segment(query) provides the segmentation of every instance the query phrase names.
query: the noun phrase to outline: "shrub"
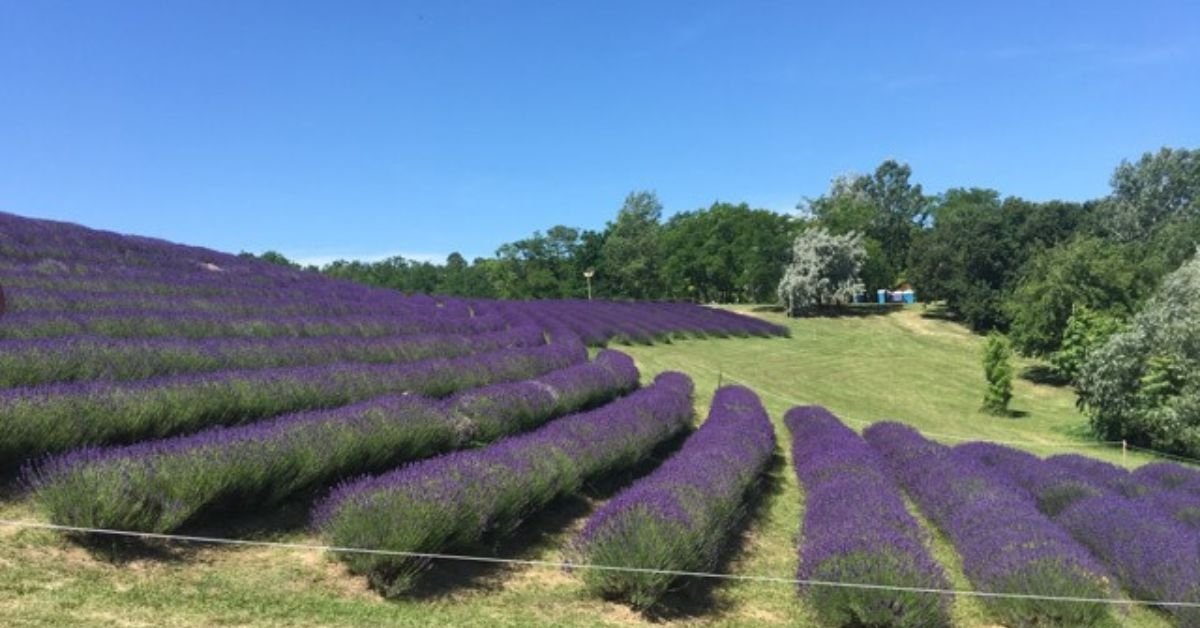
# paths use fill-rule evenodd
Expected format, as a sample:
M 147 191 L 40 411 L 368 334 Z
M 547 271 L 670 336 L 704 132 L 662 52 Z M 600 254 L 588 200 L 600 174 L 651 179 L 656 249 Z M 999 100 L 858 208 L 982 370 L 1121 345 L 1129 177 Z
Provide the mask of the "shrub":
M 902 497 L 879 455 L 858 435 L 823 408 L 813 406 L 792 408 L 784 418 L 793 438 L 793 458 L 797 476 L 806 494 L 798 577 L 802 579 L 940 589 L 950 588 L 944 572 L 928 552 L 926 535 L 906 509 Z M 901 591 L 812 586 L 800 589 L 825 622 L 838 626 L 950 626 L 950 598 L 941 595 Z
M 993 469 L 964 455 L 956 455 L 949 447 L 929 441 L 910 427 L 895 423 L 878 423 L 868 428 L 863 436 L 886 461 L 892 472 L 928 518 L 946 534 L 962 558 L 964 572 L 976 588 L 990 592 L 1068 597 L 1107 598 L 1113 594 L 1107 573 L 1088 552 L 1039 510 L 1027 492 Z M 1084 604 L 1032 598 L 989 598 L 985 601 L 1002 621 L 1017 625 L 1088 626 L 1109 619 L 1109 609 L 1104 604 Z
M 1008 405 L 1012 396 L 1012 385 L 1013 369 L 1011 363 L 1011 345 L 1005 336 L 996 332 L 992 332 L 988 335 L 983 354 L 983 366 L 987 387 L 982 408 L 991 414 L 1004 415 L 1008 413 Z
M 54 523 L 76 526 L 162 532 L 173 531 L 200 514 L 223 510 L 242 510 L 266 507 L 355 474 L 385 470 L 401 463 L 464 445 L 469 438 L 488 440 L 532 427 L 556 416 L 636 388 L 639 374 L 628 356 L 605 350 L 593 362 L 571 366 L 531 381 L 499 385 L 462 394 L 442 404 L 415 396 L 394 395 L 328 411 L 300 413 L 236 428 L 220 428 L 193 435 L 116 448 L 80 450 L 54 458 L 27 471 L 26 478 Z
M 559 419 L 533 432 L 507 439 L 480 449 L 444 455 L 385 474 L 342 484 L 314 508 L 313 524 L 332 545 L 409 552 L 434 552 L 477 543 L 488 533 L 503 535 L 554 499 L 577 492 L 584 480 L 637 464 L 662 442 L 686 428 L 692 417 L 692 383 L 685 375 L 667 372 L 659 375 L 652 385 L 595 410 Z M 429 561 L 397 555 L 348 553 L 339 556 L 353 572 L 367 575 L 372 585 L 391 597 L 409 590 Z
M 689 437 L 680 450 L 655 471 L 616 496 L 590 518 L 574 544 L 573 551 L 580 561 L 593 564 L 681 571 L 701 571 L 713 568 L 743 511 L 744 501 L 774 453 L 775 439 L 770 419 L 757 397 L 750 389 L 729 385 L 716 391 L 708 419 Z M 601 596 L 621 598 L 640 608 L 647 608 L 660 599 L 677 577 L 671 574 L 583 569 L 582 576 L 589 590 Z
M 237 370 L 148 380 L 135 383 L 92 382 L 0 391 L 0 468 L 13 468 L 25 460 L 84 446 L 126 443 L 197 431 L 215 426 L 243 424 L 271 416 L 308 409 L 332 407 L 390 393 L 410 392 L 436 397 L 494 382 L 525 378 L 586 360 L 586 350 L 577 340 L 563 339 L 556 343 L 534 348 L 508 349 L 460 358 L 427 360 L 399 365 L 346 364 L 254 370 Z

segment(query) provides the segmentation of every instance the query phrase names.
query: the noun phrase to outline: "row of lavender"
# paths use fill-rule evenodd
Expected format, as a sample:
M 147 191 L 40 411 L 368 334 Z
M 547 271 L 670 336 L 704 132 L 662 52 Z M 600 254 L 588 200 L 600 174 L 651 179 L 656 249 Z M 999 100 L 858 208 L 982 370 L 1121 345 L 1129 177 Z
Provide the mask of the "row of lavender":
M 1192 514 L 1200 511 L 1200 494 L 1163 487 L 1162 481 L 1200 473 L 1170 464 L 1152 464 L 1133 473 L 1107 463 L 1075 455 L 1057 456 L 1044 460 L 1024 452 L 991 443 L 973 443 L 957 447 L 959 454 L 990 467 L 1029 493 L 1040 509 L 1105 563 L 1120 583 L 1136 597 L 1159 602 L 1200 604 L 1200 540 Z M 1182 625 L 1200 626 L 1200 607 L 1175 605 L 1167 608 Z
M 631 567 L 639 570 L 584 569 L 581 574 L 589 590 L 602 597 L 623 599 L 642 609 L 659 601 L 682 572 L 706 571 L 716 568 L 723 551 L 746 512 L 750 498 L 775 451 L 775 433 L 770 419 L 756 395 L 746 387 L 730 386 L 719 389 L 713 397 L 709 417 L 670 459 L 649 475 L 616 496 L 590 518 L 570 549 L 577 562 L 588 565 Z
M 163 294 L 147 291 L 156 284 L 140 283 L 137 290 L 122 290 L 106 284 L 87 289 L 74 289 L 61 285 L 34 287 L 30 285 L 13 285 L 8 305 L 11 312 L 40 315 L 82 313 L 146 312 L 162 315 L 201 312 L 217 312 L 229 315 L 242 316 L 270 314 L 288 316 L 331 316 L 355 314 L 394 314 L 410 311 L 420 313 L 434 309 L 449 316 L 470 316 L 468 302 L 457 299 L 428 299 L 398 294 L 384 295 L 390 298 L 370 298 L 366 295 L 345 294 L 341 289 L 332 294 L 327 290 L 314 290 L 315 286 L 305 286 L 309 293 L 281 294 L 268 290 L 239 291 L 214 288 L 212 295 Z M 54 274 L 45 278 L 62 279 Z
M 312 366 L 337 362 L 386 363 L 397 364 L 438 357 L 451 358 L 507 347 L 535 346 L 543 342 L 543 329 L 533 326 L 521 326 L 469 335 L 448 333 L 369 337 L 245 338 L 213 338 L 198 340 L 167 338 L 118 339 L 99 336 L 0 341 L 0 388 L 37 386 L 46 384 L 100 380 L 115 382 L 233 369 L 255 369 L 291 366 Z
M 0 322 L 0 340 L 21 339 L 48 339 L 87 335 L 126 339 L 172 337 L 194 339 L 234 337 L 262 338 L 267 337 L 287 337 L 302 338 L 320 336 L 374 337 L 394 335 L 429 333 L 448 333 L 471 334 L 504 329 L 510 322 L 495 316 L 452 317 L 432 310 L 427 312 L 309 317 L 268 315 L 241 317 L 218 312 L 189 312 L 161 314 L 154 312 L 107 312 L 96 314 L 21 312 L 7 314 Z
M 714 337 L 785 336 L 789 334 L 787 328 L 755 318 L 723 310 L 678 303 L 644 303 L 551 300 L 531 302 L 473 302 L 480 312 L 499 311 L 510 320 L 527 320 L 539 325 L 565 325 L 590 345 L 602 345 L 611 341 L 633 344 L 649 344 L 677 337 Z
M 884 460 L 865 440 L 822 407 L 810 406 L 792 408 L 784 418 L 793 439 L 792 450 L 796 475 L 805 493 L 805 513 L 801 533 L 798 579 L 808 582 L 854 583 L 898 588 L 846 588 L 834 586 L 805 585 L 800 590 L 820 617 L 832 625 L 937 627 L 950 625 L 950 598 L 916 590 L 949 588 L 946 574 L 929 552 L 927 534 L 905 507 L 902 494 Z
M 436 397 L 497 382 L 526 378 L 587 360 L 587 351 L 573 334 L 556 334 L 549 344 L 529 347 L 512 347 L 455 358 L 437 358 L 397 364 L 336 363 L 318 366 L 285 367 L 253 370 L 231 370 L 120 383 L 102 381 L 0 390 L 0 469 L 10 468 L 26 459 L 83 446 L 128 443 L 196 431 L 209 427 L 242 424 L 289 412 L 333 407 L 388 394 L 419 394 Z
M 10 312 L 0 322 L 0 338 L 43 338 L 91 335 L 125 338 L 166 337 L 376 336 L 409 333 L 474 333 L 493 330 L 535 319 L 544 327 L 567 324 L 590 344 L 618 341 L 648 342 L 678 334 L 709 335 L 779 335 L 786 330 L 748 317 L 681 304 L 640 304 L 574 301 L 515 303 L 407 296 L 200 248 L 90 230 L 81 227 L 0 214 L 0 282 L 6 289 Z
M 448 454 L 375 477 L 367 477 L 341 485 L 314 509 L 313 524 L 334 546 L 375 548 L 384 552 L 339 554 L 353 572 L 367 575 L 373 586 L 391 596 L 411 589 L 430 562 L 430 554 L 469 548 L 486 538 L 496 539 L 514 531 L 524 519 L 560 497 L 573 494 L 590 478 L 633 467 L 666 441 L 685 430 L 692 419 L 691 381 L 679 373 L 663 373 L 647 388 L 598 409 L 560 419 L 526 435 L 514 437 L 479 450 Z M 600 596 L 621 598 L 640 608 L 652 606 L 685 571 L 714 568 L 746 511 L 747 504 L 776 447 L 772 423 L 753 391 L 739 387 L 725 387 L 715 393 L 709 417 L 658 469 L 621 492 L 590 517 L 568 549 L 589 589 Z
M 481 449 L 456 452 L 418 463 L 379 476 L 367 477 L 341 485 L 314 509 L 313 524 L 334 546 L 379 549 L 388 553 L 345 553 L 338 555 L 355 573 L 366 574 L 373 585 L 388 595 L 408 591 L 429 562 L 427 554 L 471 547 L 487 537 L 500 537 L 513 531 L 525 518 L 549 505 L 553 500 L 576 493 L 586 480 L 631 467 L 649 456 L 656 447 L 687 428 L 692 418 L 692 382 L 679 372 L 659 374 L 652 385 L 594 410 L 562 418 L 527 434 L 509 438 Z
M 629 356 L 605 350 L 592 362 L 570 366 L 533 379 L 462 392 L 442 402 L 414 395 L 390 395 L 328 411 L 304 412 L 235 428 L 219 428 L 188 436 L 145 442 L 126 447 L 88 448 L 53 457 L 26 470 L 26 480 L 55 523 L 77 526 L 160 532 L 174 530 L 196 517 L 217 510 L 263 508 L 356 473 L 381 471 L 407 461 L 528 429 L 553 417 L 605 402 L 638 387 L 638 372 Z
M 346 314 L 346 307 L 312 316 L 287 314 L 289 307 L 272 308 L 249 301 L 240 301 L 245 306 L 141 310 L 132 308 L 95 311 L 16 310 L 0 319 L 0 339 L 65 338 L 84 334 L 120 338 L 179 337 L 198 339 L 221 337 L 252 337 L 375 336 L 424 333 L 480 333 L 530 321 L 546 326 L 566 325 L 590 344 L 601 345 L 611 341 L 646 344 L 676 336 L 786 336 L 786 328 L 761 320 L 721 310 L 676 303 L 626 303 L 597 301 L 475 302 L 458 317 L 441 307 Z M 251 313 L 237 313 L 240 308 Z
M 807 584 L 800 589 L 819 615 L 833 625 L 949 626 L 949 597 L 935 592 L 950 589 L 945 573 L 930 554 L 929 540 L 904 506 L 901 487 L 950 542 L 962 559 L 963 571 L 976 589 L 999 595 L 984 598 L 998 618 L 1011 625 L 1091 625 L 1112 621 L 1111 606 L 1086 600 L 1111 600 L 1118 584 L 1133 598 L 1160 603 L 1181 626 L 1200 626 L 1200 470 L 1164 463 L 1148 465 L 1133 472 L 1080 455 L 1057 456 L 1046 459 L 992 443 L 971 443 L 952 448 L 927 440 L 910 427 L 894 423 L 874 424 L 861 437 L 820 407 L 793 408 L 784 419 L 792 434 L 796 474 L 807 495 L 801 540 L 799 578 Z M 852 583 L 865 587 L 830 586 L 823 583 Z

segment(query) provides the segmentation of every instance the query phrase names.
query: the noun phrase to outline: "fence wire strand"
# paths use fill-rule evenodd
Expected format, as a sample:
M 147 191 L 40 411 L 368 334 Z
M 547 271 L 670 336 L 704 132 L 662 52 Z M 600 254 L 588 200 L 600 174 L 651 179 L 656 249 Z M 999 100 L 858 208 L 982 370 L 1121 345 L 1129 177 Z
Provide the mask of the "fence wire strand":
M 36 529 L 76 534 L 87 534 L 202 544 L 261 547 L 346 554 L 381 555 L 432 561 L 437 560 L 497 564 L 566 570 L 584 570 L 637 573 L 717 580 L 783 584 L 799 587 L 818 587 L 914 593 L 946 596 L 1024 600 L 1127 606 L 1152 606 L 1178 608 L 1200 608 L 1200 602 L 1167 601 L 1115 598 L 1098 598 L 984 591 L 965 589 L 948 589 L 847 582 L 787 577 L 661 569 L 526 559 L 345 547 L 318 544 L 265 541 L 104 529 L 17 520 L 0 520 L 0 525 L 28 529 Z

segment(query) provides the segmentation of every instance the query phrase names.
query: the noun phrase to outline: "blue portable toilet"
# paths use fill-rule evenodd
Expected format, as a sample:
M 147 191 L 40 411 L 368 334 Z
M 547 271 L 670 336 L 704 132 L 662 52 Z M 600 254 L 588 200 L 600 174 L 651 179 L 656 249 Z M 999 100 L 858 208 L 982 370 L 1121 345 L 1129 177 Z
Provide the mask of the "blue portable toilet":
M 885 304 L 887 300 L 887 290 L 879 289 L 877 292 L 877 300 L 878 304 Z
M 902 292 L 903 298 L 903 302 L 906 304 L 911 304 L 915 303 L 915 291 L 909 289 Z

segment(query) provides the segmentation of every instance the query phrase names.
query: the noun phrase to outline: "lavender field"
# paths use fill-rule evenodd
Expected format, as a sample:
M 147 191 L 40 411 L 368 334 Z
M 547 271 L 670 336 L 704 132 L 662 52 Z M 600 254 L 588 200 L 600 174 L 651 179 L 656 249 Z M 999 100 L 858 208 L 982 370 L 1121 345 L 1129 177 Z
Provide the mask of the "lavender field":
M 886 333 L 890 341 L 951 354 L 976 341 L 968 337 L 939 338 L 942 327 L 880 330 L 912 320 L 785 323 L 692 304 L 589 301 L 503 301 L 400 294 L 210 250 L 0 214 L 0 519 L 136 532 L 192 534 L 380 550 L 393 554 L 209 548 L 0 526 L 0 614 L 37 624 L 88 623 L 120 615 L 127 624 L 639 624 L 946 626 L 1200 625 L 1200 568 L 1200 469 L 1133 456 L 1128 466 L 1067 452 L 1022 449 L 989 442 L 1014 428 L 992 422 L 976 432 L 981 442 L 947 444 L 938 440 L 958 411 L 954 376 L 874 364 L 871 377 L 926 377 L 930 396 L 890 411 L 858 404 L 879 389 L 861 375 L 873 354 L 858 346 L 848 362 L 835 362 L 851 333 Z M 572 568 L 515 566 L 474 569 L 404 552 L 460 554 L 573 563 Z M 781 578 L 785 583 L 696 581 L 681 571 Z M 1018 388 L 1038 424 L 1055 393 Z M 1002 594 L 983 599 L 948 594 L 952 588 Z M 1068 424 L 1044 429 L 1063 442 Z M 588 570 L 588 564 L 637 570 Z

